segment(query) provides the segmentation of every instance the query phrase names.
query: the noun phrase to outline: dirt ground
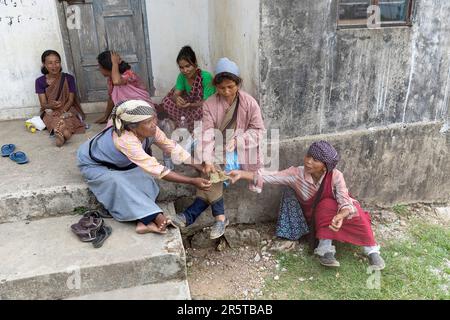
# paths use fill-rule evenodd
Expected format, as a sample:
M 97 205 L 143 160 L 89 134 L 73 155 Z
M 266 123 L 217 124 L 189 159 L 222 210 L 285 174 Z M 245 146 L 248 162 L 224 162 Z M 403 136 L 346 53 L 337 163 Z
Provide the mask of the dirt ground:
M 238 248 L 227 247 L 219 252 L 216 247 L 202 248 L 187 248 L 188 281 L 193 299 L 223 299 L 248 300 L 257 299 L 262 296 L 266 278 L 275 276 L 280 267 L 276 257 L 276 252 L 289 250 L 295 254 L 307 254 L 307 245 L 304 239 L 293 242 L 280 239 L 275 236 L 275 223 L 258 225 L 238 226 L 242 229 L 248 228 L 257 230 L 261 236 L 259 245 L 249 246 L 243 245 Z M 373 229 L 378 242 L 382 247 L 384 242 L 393 239 L 405 239 L 407 235 L 407 229 L 413 219 L 418 219 L 435 224 L 448 223 L 448 216 L 439 215 L 435 210 L 435 206 L 427 204 L 413 204 L 413 205 L 390 208 L 366 207 L 366 210 L 371 212 Z M 435 205 L 439 207 L 449 207 L 445 205 Z

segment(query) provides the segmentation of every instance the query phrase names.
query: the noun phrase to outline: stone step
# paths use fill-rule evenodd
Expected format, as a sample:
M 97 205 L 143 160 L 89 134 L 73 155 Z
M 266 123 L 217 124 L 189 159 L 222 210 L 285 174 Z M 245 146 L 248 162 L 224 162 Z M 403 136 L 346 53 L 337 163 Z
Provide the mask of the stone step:
M 152 234 L 139 235 L 135 233 L 135 223 L 121 223 L 107 218 L 104 222 L 112 227 L 113 232 L 101 248 L 96 249 L 89 243 L 82 243 L 70 229 L 70 225 L 77 222 L 80 216 L 64 216 L 56 218 L 49 218 L 28 222 L 5 223 L 0 225 L 0 277 L 0 299 L 60 299 L 88 295 L 95 293 L 142 286 L 170 281 L 181 281 L 186 279 L 185 254 L 179 229 L 171 228 L 166 235 Z M 168 204 L 163 210 L 173 215 L 173 204 Z
M 95 198 L 84 181 L 78 168 L 76 154 L 78 148 L 82 143 L 101 131 L 102 126 L 92 123 L 100 115 L 88 115 L 87 122 L 93 126 L 83 134 L 74 135 L 61 149 L 56 147 L 53 139 L 49 137 L 48 131 L 32 133 L 26 131 L 23 120 L 1 122 L 0 131 L 0 145 L 12 143 L 16 145 L 16 151 L 22 151 L 26 153 L 30 162 L 23 165 L 18 165 L 6 157 L 0 159 L 0 175 L 2 179 L 0 186 L 0 223 L 12 222 L 56 216 L 73 213 L 75 207 L 93 208 L 96 204 Z M 160 188 L 159 201 L 171 201 L 179 197 L 193 194 L 194 187 L 163 181 L 158 181 Z M 159 148 L 154 146 L 153 150 L 156 157 L 162 159 Z M 185 170 L 181 165 L 176 171 Z
M 104 292 L 100 292 L 92 294 L 70 298 L 67 300 L 190 300 L 191 298 L 188 282 L 184 279 L 179 281 L 172 281 L 141 286 Z

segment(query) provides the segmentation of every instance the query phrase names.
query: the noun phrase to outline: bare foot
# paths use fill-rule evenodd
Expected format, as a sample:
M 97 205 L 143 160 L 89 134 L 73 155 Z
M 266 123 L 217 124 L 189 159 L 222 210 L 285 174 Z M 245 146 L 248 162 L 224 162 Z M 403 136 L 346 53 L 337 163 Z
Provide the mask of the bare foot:
M 136 228 L 136 232 L 139 234 L 153 233 L 164 234 L 168 232 L 166 231 L 161 231 L 158 227 L 154 222 L 149 223 L 151 224 L 146 225 L 141 222 L 138 222 Z
M 154 222 L 161 231 L 166 231 L 167 227 L 170 226 L 176 227 L 169 218 L 168 218 L 162 213 L 161 213 L 155 218 Z
M 65 143 L 65 139 L 63 135 L 64 134 L 58 133 L 60 132 L 55 132 L 55 143 L 57 147 L 61 147 Z

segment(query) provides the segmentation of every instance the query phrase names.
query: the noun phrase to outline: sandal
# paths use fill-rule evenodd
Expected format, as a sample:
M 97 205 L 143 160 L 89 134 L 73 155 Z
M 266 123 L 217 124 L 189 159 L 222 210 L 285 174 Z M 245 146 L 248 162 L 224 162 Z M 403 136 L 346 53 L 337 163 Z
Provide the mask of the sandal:
M 108 237 L 110 236 L 112 232 L 112 228 L 110 226 L 104 225 L 103 225 L 97 233 L 96 237 L 93 241 L 92 244 L 94 248 L 100 248 Z

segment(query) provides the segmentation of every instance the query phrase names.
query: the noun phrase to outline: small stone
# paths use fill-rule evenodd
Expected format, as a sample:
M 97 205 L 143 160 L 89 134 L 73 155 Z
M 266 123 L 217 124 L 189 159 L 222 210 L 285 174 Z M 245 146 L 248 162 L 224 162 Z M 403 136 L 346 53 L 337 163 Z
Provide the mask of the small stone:
M 207 260 L 206 265 L 209 266 L 210 264 L 209 260 L 208 262 Z
M 270 250 L 276 252 L 285 252 L 294 250 L 296 246 L 297 241 L 281 240 L 277 240 L 276 242 L 275 240 L 271 246 Z
M 278 270 L 280 267 L 280 265 L 278 264 L 276 264 L 275 268 Z
M 314 278 L 315 277 L 310 277 L 309 279 L 311 282 Z
M 261 250 L 263 252 L 267 251 L 267 246 L 263 246 Z
M 265 240 L 261 241 L 261 245 L 265 246 L 266 244 L 267 246 L 267 242 L 268 241 Z
M 281 271 L 283 272 L 287 272 L 287 269 L 286 268 L 282 268 Z
M 340 276 L 339 272 L 337 273 L 336 273 L 335 277 L 336 275 L 336 279 L 337 278 L 341 277 Z
M 399 255 L 398 252 L 394 252 L 393 256 L 396 257 Z
M 402 220 L 400 222 L 400 226 L 404 226 L 402 227 L 406 226 L 406 222 Z
M 257 262 L 259 262 L 261 260 L 261 256 L 258 254 L 256 254 L 255 258 L 254 256 L 254 261 Z
M 279 276 L 277 274 L 274 278 L 274 280 L 279 280 Z
M 188 261 L 190 262 L 187 262 L 186 266 L 187 264 L 187 267 L 192 267 L 193 266 L 193 262 L 192 261 Z
M 302 278 L 298 278 L 299 281 L 302 282 L 306 281 L 306 279 L 301 277 Z

